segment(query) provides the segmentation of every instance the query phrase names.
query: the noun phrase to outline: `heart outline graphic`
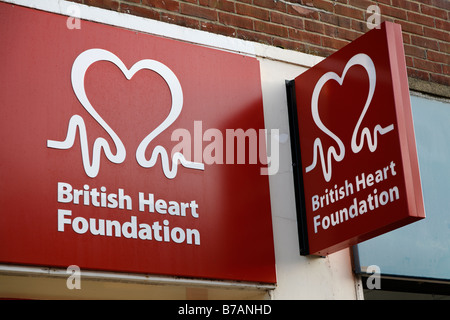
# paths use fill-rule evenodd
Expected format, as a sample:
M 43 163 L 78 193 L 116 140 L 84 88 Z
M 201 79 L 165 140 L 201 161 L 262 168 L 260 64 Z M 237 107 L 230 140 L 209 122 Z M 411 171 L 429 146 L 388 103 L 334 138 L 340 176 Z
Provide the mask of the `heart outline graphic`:
M 146 59 L 137 61 L 129 70 L 125 65 L 115 54 L 103 49 L 93 48 L 82 52 L 75 60 L 72 66 L 71 79 L 74 92 L 81 105 L 109 135 L 115 144 L 117 152 L 113 154 L 108 143 L 104 138 L 99 137 L 94 141 L 92 156 L 92 163 L 90 163 L 86 128 L 83 118 L 79 115 L 73 115 L 69 121 L 66 139 L 63 141 L 47 140 L 47 147 L 58 149 L 70 149 L 75 141 L 77 128 L 79 133 L 83 166 L 87 175 L 92 178 L 97 177 L 100 167 L 100 157 L 102 148 L 108 160 L 116 164 L 122 163 L 126 157 L 126 149 L 120 138 L 115 132 L 98 113 L 92 105 L 87 97 L 84 86 L 84 80 L 87 69 L 94 63 L 100 61 L 109 61 L 119 68 L 129 81 L 139 70 L 151 70 L 160 75 L 168 85 L 172 99 L 171 109 L 168 116 L 152 131 L 142 140 L 136 151 L 136 159 L 139 165 L 145 168 L 153 167 L 156 163 L 159 154 L 160 155 L 164 174 L 169 179 L 173 179 L 177 174 L 178 161 L 186 168 L 204 170 L 204 164 L 189 161 L 179 152 L 174 153 L 172 157 L 172 168 L 170 168 L 168 153 L 165 148 L 159 145 L 155 147 L 149 160 L 145 159 L 145 153 L 150 143 L 176 120 L 182 111 L 183 103 L 183 95 L 181 85 L 175 74 L 165 65 L 155 60 Z
M 372 101 L 376 85 L 376 71 L 375 66 L 372 60 L 367 54 L 359 53 L 350 58 L 345 66 L 341 76 L 339 76 L 334 72 L 327 72 L 318 80 L 314 88 L 311 101 L 311 111 L 313 119 L 317 127 L 336 142 L 339 148 L 339 155 L 333 145 L 329 147 L 327 153 L 327 160 L 325 157 L 321 140 L 318 136 L 314 141 L 313 146 L 313 161 L 305 170 L 306 174 L 311 171 L 317 166 L 317 154 L 319 153 L 324 178 L 328 183 L 331 179 L 332 173 L 332 156 L 336 162 L 342 161 L 345 157 L 345 146 L 341 139 L 324 125 L 319 115 L 318 104 L 319 96 L 323 86 L 330 80 L 335 80 L 341 87 L 348 70 L 352 67 L 358 65 L 362 66 L 367 72 L 369 79 L 369 92 L 363 109 L 352 134 L 351 147 L 353 153 L 358 153 L 362 150 L 364 143 L 364 137 L 366 137 L 367 143 L 370 151 L 373 152 L 377 149 L 378 141 L 378 134 L 383 135 L 393 130 L 395 125 L 391 124 L 383 128 L 379 123 L 375 126 L 373 134 L 373 140 L 370 131 L 367 127 L 362 129 L 359 144 L 356 141 L 358 132 L 364 117 Z

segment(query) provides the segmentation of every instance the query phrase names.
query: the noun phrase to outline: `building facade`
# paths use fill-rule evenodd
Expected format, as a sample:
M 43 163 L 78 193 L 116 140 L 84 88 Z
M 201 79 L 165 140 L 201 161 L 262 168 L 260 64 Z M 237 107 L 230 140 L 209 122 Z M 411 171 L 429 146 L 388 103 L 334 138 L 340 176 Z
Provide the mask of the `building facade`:
M 443 178 L 450 174 L 447 124 L 450 93 L 450 2 L 445 0 L 410 1 L 398 0 L 363 1 L 341 0 L 248 0 L 242 1 L 220 0 L 157 1 L 147 0 L 117 1 L 113 0 L 45 1 L 10 0 L 1 2 L 1 10 L 13 21 L 13 11 L 23 7 L 37 15 L 43 12 L 62 17 L 67 24 L 63 27 L 75 33 L 92 23 L 172 40 L 178 42 L 257 60 L 261 93 L 264 128 L 269 131 L 269 141 L 274 135 L 279 147 L 279 160 L 275 172 L 268 175 L 272 236 L 276 281 L 238 280 L 196 276 L 180 276 L 175 273 L 122 272 L 112 269 L 79 269 L 75 260 L 72 266 L 3 262 L 0 267 L 0 298 L 36 299 L 275 299 L 354 299 L 394 297 L 446 298 L 450 291 L 448 231 L 450 205 L 445 194 L 450 180 Z M 394 22 L 401 25 L 425 205 L 426 220 L 323 257 L 300 256 L 285 80 L 291 80 L 384 21 Z M 174 242 L 181 239 L 181 231 L 171 238 Z M 48 248 L 49 255 L 60 255 Z M 212 66 L 204 74 L 214 73 Z M 180 65 L 189 65 L 191 61 L 185 60 Z M 191 215 L 197 218 L 191 205 Z M 408 297 L 397 292 L 407 292 Z M 21 37 L 16 41 L 28 41 Z

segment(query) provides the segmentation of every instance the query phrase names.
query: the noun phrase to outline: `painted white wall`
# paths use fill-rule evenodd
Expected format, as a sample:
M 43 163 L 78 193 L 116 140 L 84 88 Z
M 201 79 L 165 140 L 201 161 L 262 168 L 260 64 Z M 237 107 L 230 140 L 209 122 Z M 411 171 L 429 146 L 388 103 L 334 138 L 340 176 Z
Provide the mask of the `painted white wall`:
M 293 177 L 291 158 L 285 80 L 294 78 L 303 71 L 319 62 L 322 58 L 310 55 L 182 27 L 165 23 L 83 5 L 80 5 L 81 18 L 136 30 L 170 38 L 237 53 L 256 57 L 260 60 L 265 122 L 267 129 L 279 129 L 281 138 L 280 151 L 280 167 L 277 174 L 269 176 L 278 286 L 274 290 L 272 286 L 251 285 L 213 281 L 178 280 L 168 278 L 152 282 L 152 278 L 140 275 L 128 280 L 129 275 L 97 272 L 91 274 L 86 281 L 90 281 L 84 292 L 83 298 L 114 298 L 114 287 L 118 293 L 128 290 L 130 299 L 150 297 L 168 298 L 172 297 L 180 299 L 192 297 L 222 299 L 238 298 L 265 299 L 356 299 L 362 296 L 362 289 L 352 271 L 350 250 L 343 250 L 324 258 L 299 256 Z M 60 279 L 65 270 L 52 274 L 39 268 L 6 266 L 0 266 L 0 281 L 7 284 L 0 292 L 3 297 L 24 297 L 31 298 L 62 297 L 56 292 L 41 292 L 33 295 L 26 289 L 30 287 L 30 274 L 41 289 L 53 290 L 46 283 Z M 73 3 L 60 0 L 1 0 L 8 2 L 65 15 L 69 13 L 68 9 Z M 72 295 L 62 286 L 56 286 L 64 294 L 64 298 L 79 298 L 81 293 L 72 291 Z M 146 294 L 138 294 L 144 285 Z M 90 296 L 90 285 L 96 294 Z
M 291 163 L 291 150 L 289 138 L 289 129 L 285 80 L 291 80 L 307 69 L 290 62 L 283 62 L 265 58 L 259 58 L 260 62 L 265 121 L 266 129 L 279 129 L 281 138 L 280 149 L 280 167 L 277 174 L 269 176 L 271 199 L 277 272 L 277 287 L 272 293 L 272 299 L 356 299 L 360 293 L 352 271 L 350 250 L 343 250 L 324 258 L 318 257 L 303 257 L 299 255 L 299 250 L 293 175 Z M 303 65 L 308 65 L 315 61 L 307 61 L 318 57 L 310 58 L 302 55 Z M 283 142 L 284 136 L 288 140 Z

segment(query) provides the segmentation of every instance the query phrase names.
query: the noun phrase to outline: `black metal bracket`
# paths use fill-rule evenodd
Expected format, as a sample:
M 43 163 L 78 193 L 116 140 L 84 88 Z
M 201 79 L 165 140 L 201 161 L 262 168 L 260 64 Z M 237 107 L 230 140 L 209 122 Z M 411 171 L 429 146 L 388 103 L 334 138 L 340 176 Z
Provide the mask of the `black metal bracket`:
M 292 161 L 295 195 L 297 218 L 299 243 L 300 249 L 300 255 L 304 256 L 309 254 L 308 230 L 307 229 L 306 212 L 303 180 L 301 156 L 299 133 L 297 109 L 295 89 L 295 80 L 286 80 L 287 101 L 288 109 L 290 133 L 291 147 Z

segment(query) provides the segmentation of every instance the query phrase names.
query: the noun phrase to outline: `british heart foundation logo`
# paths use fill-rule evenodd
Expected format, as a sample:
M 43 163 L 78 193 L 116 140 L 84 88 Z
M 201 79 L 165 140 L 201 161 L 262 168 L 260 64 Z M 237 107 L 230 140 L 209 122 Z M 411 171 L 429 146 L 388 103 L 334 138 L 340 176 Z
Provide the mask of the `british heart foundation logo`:
M 306 174 L 316 168 L 319 158 L 322 169 L 324 179 L 329 182 L 332 176 L 332 172 L 333 160 L 337 162 L 344 160 L 346 152 L 344 142 L 322 122 L 319 110 L 319 96 L 325 84 L 329 81 L 336 81 L 341 87 L 349 69 L 355 66 L 362 66 L 367 73 L 369 84 L 367 95 L 362 111 L 354 127 L 351 139 L 351 151 L 358 154 L 364 146 L 365 141 L 367 143 L 367 147 L 371 152 L 375 152 L 377 148 L 379 135 L 383 135 L 393 130 L 394 125 L 390 124 L 384 127 L 377 123 L 372 130 L 367 127 L 361 128 L 365 116 L 371 104 L 376 88 L 376 68 L 371 58 L 366 54 L 356 54 L 346 64 L 341 76 L 333 72 L 327 72 L 317 81 L 312 94 L 311 111 L 314 122 L 321 132 L 333 140 L 338 145 L 338 150 L 333 146 L 328 147 L 327 151 L 324 150 L 321 138 L 317 137 L 314 141 L 313 146 L 313 157 L 312 162 L 305 170 Z
M 390 23 L 384 23 L 380 27 L 367 33 L 300 75 L 290 83 L 290 89 L 294 84 L 295 106 L 291 106 L 291 118 L 298 122 L 298 154 L 302 156 L 293 160 L 302 165 L 295 169 L 295 178 L 302 183 L 297 196 L 302 254 L 314 254 L 323 255 L 331 253 L 424 217 L 420 181 L 412 120 L 405 60 L 400 26 Z M 297 118 L 292 117 L 297 112 Z
M 102 150 L 110 163 L 121 164 L 126 158 L 126 148 L 119 136 L 102 117 L 96 110 L 87 97 L 84 84 L 85 75 L 89 67 L 98 61 L 109 61 L 119 68 L 125 77 L 129 80 L 138 72 L 142 70 L 150 70 L 156 72 L 168 84 L 172 100 L 169 114 L 162 122 L 141 141 L 135 153 L 138 164 L 144 168 L 154 167 L 160 155 L 164 175 L 169 179 L 173 179 L 177 174 L 178 161 L 186 168 L 204 170 L 204 164 L 188 161 L 179 151 L 173 154 L 171 168 L 167 150 L 161 145 L 155 146 L 149 160 L 144 156 L 149 145 L 156 137 L 173 124 L 183 110 L 183 94 L 181 85 L 175 74 L 165 65 L 155 60 L 146 59 L 138 61 L 129 70 L 117 56 L 106 50 L 94 48 L 84 51 L 74 61 L 71 73 L 71 83 L 76 96 L 82 106 L 92 117 L 108 134 L 114 143 L 116 153 L 112 152 L 109 143 L 103 138 L 99 137 L 95 139 L 91 157 L 89 150 L 86 126 L 83 118 L 79 115 L 73 115 L 69 121 L 66 138 L 62 141 L 48 140 L 47 147 L 58 149 L 70 149 L 74 144 L 78 130 L 81 147 L 81 153 L 83 165 L 86 175 L 94 179 L 99 173 Z
M 263 105 L 259 62 L 256 57 L 216 49 L 92 21 L 82 20 L 82 28 L 73 30 L 66 27 L 67 16 L 32 9 L 0 2 L 2 41 L 14 46 L 0 46 L 0 57 L 7 62 L 0 75 L 0 95 L 2 101 L 0 171 L 0 243 L 0 263 L 61 267 L 77 265 L 80 269 L 262 283 L 276 283 L 270 198 L 269 177 L 260 173 L 268 162 L 250 160 L 267 156 L 258 142 L 266 139 L 249 139 L 247 133 L 265 138 Z

